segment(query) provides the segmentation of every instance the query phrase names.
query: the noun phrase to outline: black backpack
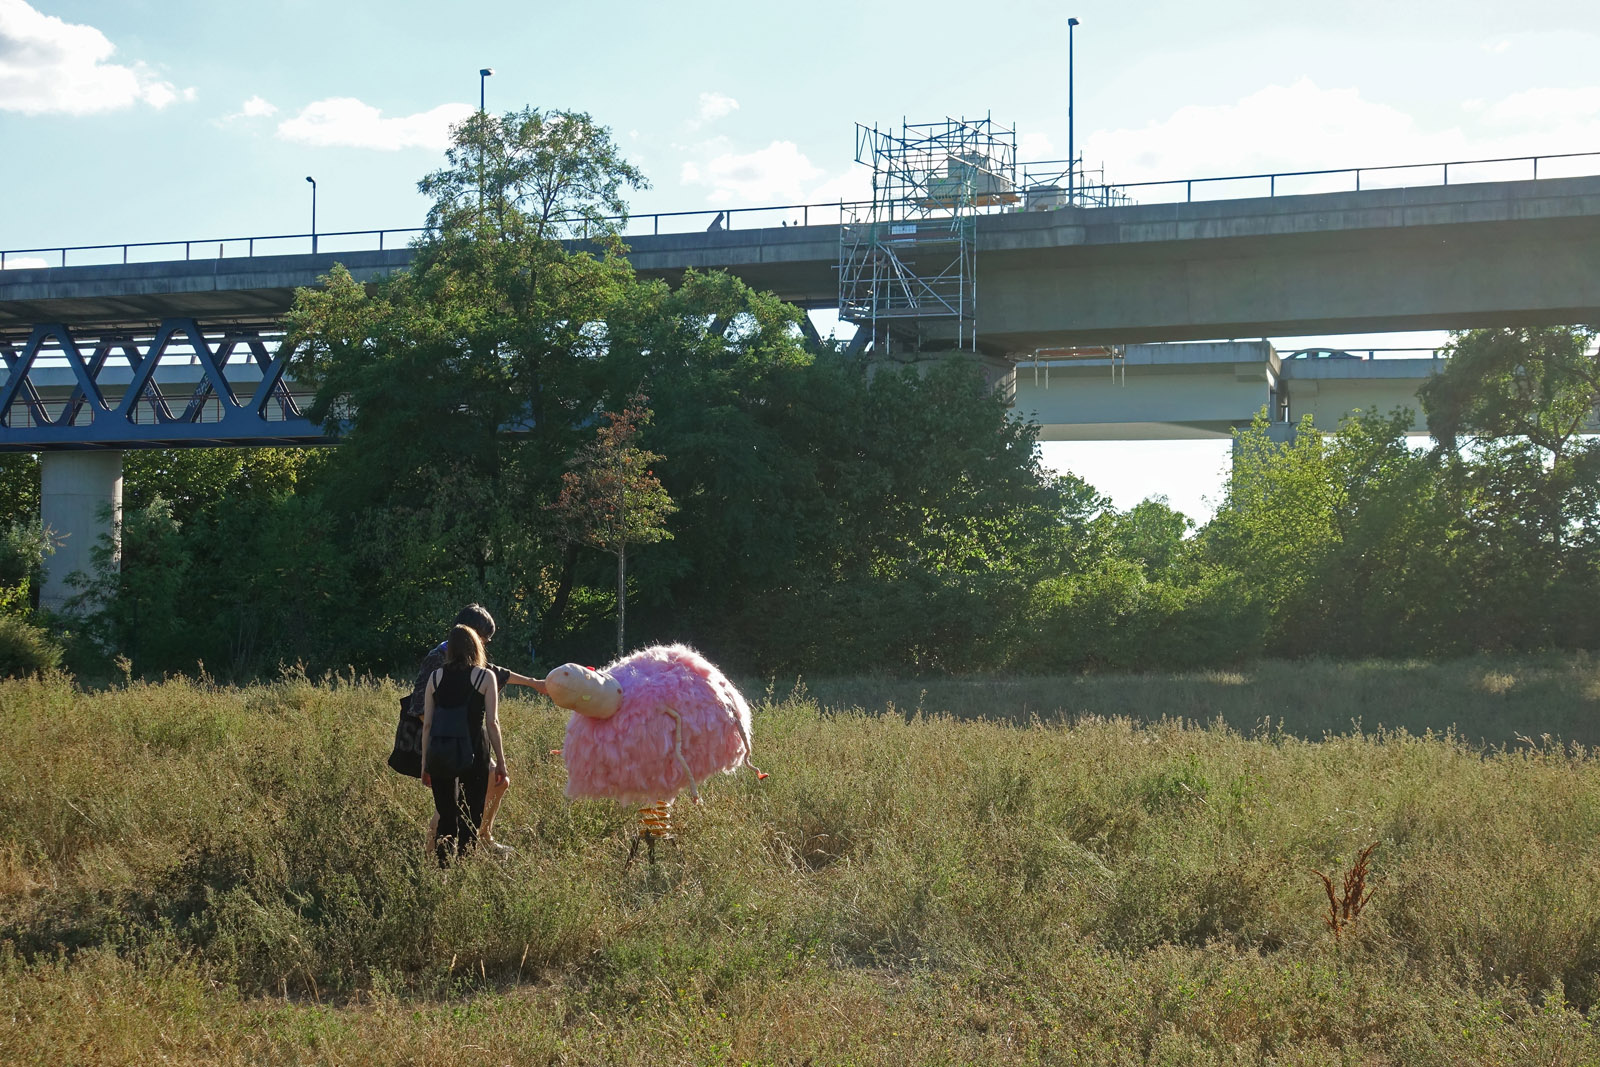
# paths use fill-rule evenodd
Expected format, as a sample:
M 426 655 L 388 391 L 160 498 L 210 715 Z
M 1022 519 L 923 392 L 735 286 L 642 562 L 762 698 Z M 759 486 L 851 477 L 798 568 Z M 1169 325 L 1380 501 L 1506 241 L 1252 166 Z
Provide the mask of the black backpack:
M 469 704 L 444 704 L 439 701 L 435 686 L 435 705 L 428 740 L 428 755 L 426 772 L 436 779 L 445 781 L 463 776 L 471 770 L 476 760 L 476 754 L 469 715 Z

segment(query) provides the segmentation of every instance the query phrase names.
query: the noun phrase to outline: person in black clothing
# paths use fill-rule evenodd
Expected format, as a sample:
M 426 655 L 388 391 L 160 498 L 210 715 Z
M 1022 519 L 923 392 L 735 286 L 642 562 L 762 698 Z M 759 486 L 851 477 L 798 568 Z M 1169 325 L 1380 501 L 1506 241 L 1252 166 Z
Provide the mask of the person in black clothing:
M 435 850 L 441 866 L 447 866 L 451 856 L 464 854 L 474 847 L 483 816 L 486 793 L 491 774 L 498 783 L 510 785 L 498 719 L 498 688 L 494 675 L 487 670 L 484 649 L 475 630 L 458 624 L 446 639 L 445 664 L 431 675 L 425 688 L 422 739 L 422 783 L 433 791 L 438 819 Z M 430 735 L 436 708 L 440 705 L 466 708 L 475 759 L 469 768 L 448 780 L 436 779 L 429 771 Z
M 493 825 L 500 803 L 509 784 L 508 776 L 504 782 L 492 778 L 488 783 L 479 834 L 485 846 L 498 853 L 509 853 L 509 848 L 496 842 L 493 837 Z M 410 700 L 411 709 L 421 709 L 424 705 L 426 687 L 433 676 L 445 663 L 447 642 L 442 642 L 426 654 L 420 665 Z M 454 620 L 453 626 L 467 626 L 475 632 L 486 650 L 496 631 L 496 625 L 488 610 L 474 602 L 463 608 Z M 495 678 L 497 691 L 503 691 L 507 685 L 523 685 L 544 693 L 543 680 L 516 673 L 488 662 L 485 667 Z M 432 848 L 439 823 L 437 815 L 429 829 L 429 841 Z

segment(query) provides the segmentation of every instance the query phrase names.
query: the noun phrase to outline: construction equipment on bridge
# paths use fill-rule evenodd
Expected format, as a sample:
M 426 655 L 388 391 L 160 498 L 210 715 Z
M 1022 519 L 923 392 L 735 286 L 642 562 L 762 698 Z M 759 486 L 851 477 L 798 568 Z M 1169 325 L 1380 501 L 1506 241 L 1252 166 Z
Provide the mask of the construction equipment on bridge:
M 987 116 L 977 120 L 953 119 L 921 124 L 903 124 L 899 133 L 856 125 L 856 162 L 873 167 L 873 201 L 841 226 L 839 289 L 840 317 L 869 332 L 876 353 L 887 356 L 898 345 L 912 352 L 955 349 L 976 352 L 976 219 L 980 214 L 1018 204 L 1016 129 L 998 126 Z

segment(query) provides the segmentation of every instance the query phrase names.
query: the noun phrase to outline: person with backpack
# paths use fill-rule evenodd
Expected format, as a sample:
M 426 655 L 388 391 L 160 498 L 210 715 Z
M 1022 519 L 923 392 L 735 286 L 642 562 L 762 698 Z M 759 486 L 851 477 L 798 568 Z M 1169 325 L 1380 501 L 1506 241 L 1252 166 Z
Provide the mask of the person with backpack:
M 400 723 L 396 733 L 395 750 L 388 760 L 389 765 L 399 773 L 419 778 L 422 770 L 420 759 L 421 728 L 426 686 L 436 671 L 444 665 L 447 642 L 442 642 L 427 653 L 421 662 L 411 694 L 401 700 Z M 493 839 L 493 823 L 508 783 L 490 778 L 478 837 L 483 845 L 499 855 L 507 855 L 513 850 Z M 461 609 L 454 621 L 453 626 L 466 626 L 474 630 L 486 650 L 496 631 L 495 620 L 482 605 L 472 603 Z M 497 691 L 503 691 L 507 685 L 523 685 L 544 693 L 543 681 L 488 663 L 485 668 L 495 677 Z M 437 815 L 429 829 L 429 848 L 433 849 L 439 821 Z
M 475 629 L 456 624 L 445 641 L 444 664 L 430 675 L 425 687 L 422 732 L 422 783 L 432 789 L 438 818 L 435 850 L 440 867 L 447 867 L 452 857 L 468 853 L 476 844 L 491 773 L 498 784 L 510 785 L 498 719 L 498 687 L 496 677 L 487 668 L 483 645 Z

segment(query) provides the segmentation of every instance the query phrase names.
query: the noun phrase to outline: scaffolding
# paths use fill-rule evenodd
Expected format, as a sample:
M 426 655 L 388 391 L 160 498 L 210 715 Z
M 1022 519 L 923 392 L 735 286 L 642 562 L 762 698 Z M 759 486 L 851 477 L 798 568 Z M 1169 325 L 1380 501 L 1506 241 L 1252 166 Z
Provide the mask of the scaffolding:
M 849 217 L 840 229 L 839 315 L 866 331 L 880 356 L 901 345 L 911 352 L 956 349 L 976 352 L 976 219 L 982 214 L 1018 204 L 1016 129 L 997 126 L 989 116 L 977 120 L 953 119 L 921 124 L 903 124 L 899 133 L 856 125 L 856 161 L 873 168 L 873 201 Z

